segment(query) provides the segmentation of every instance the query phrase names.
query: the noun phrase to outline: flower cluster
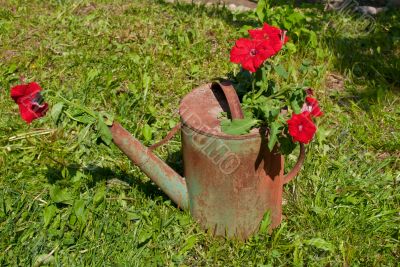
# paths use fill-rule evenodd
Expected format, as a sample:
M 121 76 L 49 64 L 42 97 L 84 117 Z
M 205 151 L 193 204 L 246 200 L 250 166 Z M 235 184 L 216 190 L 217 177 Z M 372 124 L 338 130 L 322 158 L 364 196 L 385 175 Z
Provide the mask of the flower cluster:
M 281 149 L 287 153 L 292 149 L 295 142 L 307 144 L 313 139 L 317 129 L 313 121 L 314 118 L 319 117 L 323 115 L 319 106 L 317 99 L 313 97 L 313 91 L 311 88 L 304 90 L 301 86 L 282 84 L 278 86 L 270 79 L 270 72 L 279 68 L 284 69 L 282 65 L 273 66 L 273 62 L 266 62 L 266 60 L 277 54 L 288 40 L 286 35 L 286 31 L 264 23 L 262 28 L 248 30 L 249 38 L 241 38 L 237 40 L 230 53 L 230 61 L 234 63 L 241 64 L 242 69 L 235 78 L 236 87 L 239 91 L 244 92 L 242 104 L 243 108 L 254 118 L 256 122 L 247 128 L 265 126 L 269 128 L 269 141 L 268 146 L 271 150 L 278 141 L 281 146 L 284 142 L 280 143 L 285 138 L 290 140 L 289 149 Z
M 44 102 L 40 92 L 43 90 L 36 82 L 30 82 L 32 83 L 17 85 L 11 89 L 11 98 L 18 104 L 20 113 L 22 119 L 29 123 L 38 118 L 43 117 L 46 113 L 48 109 L 48 104 Z
M 265 60 L 273 56 L 279 52 L 284 44 L 288 41 L 288 38 L 283 30 L 265 23 L 262 29 L 257 29 L 249 30 L 249 34 L 251 38 L 241 38 L 236 41 L 235 45 L 232 49 L 230 55 L 230 61 L 234 63 L 238 63 L 242 65 L 243 69 L 245 69 L 251 72 L 256 72 L 257 69 L 263 64 Z
M 301 110 L 301 114 L 293 114 L 291 118 L 287 121 L 288 125 L 289 134 L 292 136 L 294 141 L 296 141 L 307 144 L 312 140 L 317 129 L 313 122 L 313 118 L 322 116 L 323 114 L 319 106 L 317 99 L 310 96 L 307 96 L 304 104 Z

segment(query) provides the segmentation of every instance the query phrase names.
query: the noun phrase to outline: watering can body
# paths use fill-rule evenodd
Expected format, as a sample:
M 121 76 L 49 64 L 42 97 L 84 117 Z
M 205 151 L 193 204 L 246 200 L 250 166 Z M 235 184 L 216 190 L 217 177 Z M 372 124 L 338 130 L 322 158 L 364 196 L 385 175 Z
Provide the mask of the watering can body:
M 304 160 L 304 149 L 302 145 L 299 159 L 294 168 L 288 175 L 284 177 L 284 157 L 275 150 L 268 151 L 266 132 L 259 129 L 254 129 L 248 134 L 236 136 L 223 133 L 220 126 L 220 116 L 222 112 L 229 112 L 234 119 L 242 117 L 239 101 L 233 88 L 228 84 L 206 84 L 195 89 L 183 98 L 180 106 L 182 149 L 185 179 L 180 177 L 162 161 L 138 141 L 132 137 L 118 124 L 111 127 L 114 143 L 137 165 L 171 198 L 181 207 L 190 209 L 190 213 L 202 227 L 217 236 L 235 237 L 239 239 L 246 239 L 257 230 L 264 215 L 269 211 L 271 222 L 270 229 L 274 228 L 280 224 L 282 216 L 282 199 L 283 185 L 294 177 L 300 169 L 301 165 Z

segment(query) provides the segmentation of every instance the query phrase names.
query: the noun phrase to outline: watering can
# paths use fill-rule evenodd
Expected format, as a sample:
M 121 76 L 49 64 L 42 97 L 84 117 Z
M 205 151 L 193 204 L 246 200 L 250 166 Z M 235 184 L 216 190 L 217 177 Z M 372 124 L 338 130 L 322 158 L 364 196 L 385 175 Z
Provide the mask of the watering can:
M 181 121 L 158 145 L 164 144 L 175 134 L 180 130 L 181 132 L 184 173 L 184 179 L 151 151 L 157 146 L 147 147 L 142 144 L 118 123 L 114 123 L 110 128 L 115 145 L 156 184 L 182 209 L 189 209 L 191 214 L 202 227 L 214 235 L 230 237 L 245 240 L 257 231 L 265 214 L 269 212 L 271 221 L 270 229 L 276 228 L 280 224 L 282 217 L 282 199 L 283 185 L 287 183 L 297 175 L 304 161 L 305 155 L 304 146 L 300 143 L 300 153 L 296 164 L 288 174 L 284 176 L 284 158 L 275 146 L 274 150 L 269 152 L 266 131 L 261 129 L 252 129 L 248 134 L 240 135 L 230 135 L 221 131 L 219 118 L 222 112 L 228 112 L 233 120 L 243 118 L 239 100 L 235 90 L 229 82 L 205 84 L 193 90 L 183 98 L 180 104 L 179 112 Z

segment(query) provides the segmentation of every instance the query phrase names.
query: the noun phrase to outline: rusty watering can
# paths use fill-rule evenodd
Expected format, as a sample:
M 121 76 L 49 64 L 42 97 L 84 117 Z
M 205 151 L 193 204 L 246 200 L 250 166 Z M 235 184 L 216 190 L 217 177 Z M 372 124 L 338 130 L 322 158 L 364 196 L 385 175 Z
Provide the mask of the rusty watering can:
M 181 129 L 182 145 L 185 179 L 179 175 L 164 162 L 152 153 L 152 147 L 145 147 L 119 124 L 115 122 L 110 128 L 115 144 L 182 209 L 189 209 L 191 214 L 200 224 L 203 228 L 215 235 L 246 239 L 257 231 L 265 213 L 270 212 L 271 223 L 270 229 L 277 227 L 281 223 L 282 213 L 282 199 L 283 185 L 295 177 L 304 161 L 305 154 L 304 146 L 300 143 L 300 154 L 297 162 L 292 170 L 284 176 L 284 158 L 275 148 L 272 152 L 268 149 L 265 131 L 254 129 L 248 134 L 238 136 L 226 134 L 221 131 L 219 117 L 222 112 L 230 112 L 232 119 L 241 119 L 243 115 L 238 97 L 232 85 L 228 82 L 203 85 L 195 89 L 183 98 L 181 102 L 179 112 L 182 122 L 170 132 L 160 144 L 164 143 Z

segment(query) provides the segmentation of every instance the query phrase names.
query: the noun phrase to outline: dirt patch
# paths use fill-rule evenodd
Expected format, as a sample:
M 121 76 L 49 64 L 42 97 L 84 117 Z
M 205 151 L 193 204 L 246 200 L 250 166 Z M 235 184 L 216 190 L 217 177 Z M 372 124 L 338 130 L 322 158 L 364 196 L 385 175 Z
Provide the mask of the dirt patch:
M 92 3 L 89 3 L 85 5 L 81 6 L 76 9 L 74 13 L 78 15 L 87 15 L 93 11 L 96 10 L 96 4 L 91 2 Z
M 329 74 L 328 74 L 325 80 L 326 91 L 329 93 L 338 92 L 340 92 L 344 91 L 345 87 L 344 83 L 345 79 L 342 75 L 335 73 L 331 73 Z
M 241 11 L 239 12 L 248 11 L 256 8 L 257 4 L 255 1 L 241 0 L 166 0 L 166 2 L 173 3 L 179 2 L 190 3 L 198 4 L 211 5 L 225 6 L 229 9 L 233 11 Z
M 14 50 L 6 50 L 2 53 L 4 54 L 0 54 L 0 58 L 5 61 L 9 61 L 18 54 L 18 52 Z

